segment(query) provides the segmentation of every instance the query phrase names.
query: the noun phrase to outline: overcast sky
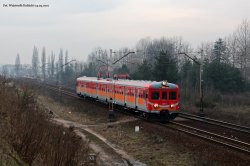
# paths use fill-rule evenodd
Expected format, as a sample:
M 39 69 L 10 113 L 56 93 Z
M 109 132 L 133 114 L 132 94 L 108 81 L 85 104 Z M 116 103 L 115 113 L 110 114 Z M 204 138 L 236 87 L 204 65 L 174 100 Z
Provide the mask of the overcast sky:
M 122 47 L 133 47 L 139 39 L 147 37 L 158 38 L 163 36 L 167 37 L 182 36 L 183 40 L 189 42 L 194 47 L 203 42 L 214 41 L 220 37 L 224 37 L 232 33 L 242 21 L 244 19 L 249 19 L 250 13 L 250 0 L 0 0 L 1 4 L 0 9 L 0 64 L 14 64 L 17 53 L 19 53 L 21 58 L 21 63 L 31 63 L 32 52 L 34 45 L 38 47 L 41 53 L 42 46 L 46 48 L 46 54 L 50 55 L 52 50 L 58 55 L 60 48 L 67 49 L 70 57 L 76 58 L 79 60 L 85 60 L 87 56 L 94 48 L 99 47 L 116 50 Z M 34 7 L 3 7 L 4 4 L 34 4 L 49 5 L 49 7 L 40 8 Z

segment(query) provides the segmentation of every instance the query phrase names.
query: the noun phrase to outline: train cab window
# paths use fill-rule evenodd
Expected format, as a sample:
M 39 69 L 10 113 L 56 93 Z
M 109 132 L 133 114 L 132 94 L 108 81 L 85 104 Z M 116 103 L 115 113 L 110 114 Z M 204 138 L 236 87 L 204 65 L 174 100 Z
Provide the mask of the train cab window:
M 167 92 L 162 92 L 162 100 L 167 100 Z
M 176 92 L 169 92 L 169 100 L 176 100 Z
M 159 92 L 152 92 L 151 97 L 152 100 L 159 100 L 160 99 L 160 95 Z

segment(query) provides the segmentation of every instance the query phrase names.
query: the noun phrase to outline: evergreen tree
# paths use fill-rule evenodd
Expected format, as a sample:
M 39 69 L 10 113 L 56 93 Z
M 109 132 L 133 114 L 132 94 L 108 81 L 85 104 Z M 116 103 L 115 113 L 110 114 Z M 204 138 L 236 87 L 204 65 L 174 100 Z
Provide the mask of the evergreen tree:
M 17 76 L 19 76 L 21 65 L 20 61 L 20 57 L 19 54 L 17 54 L 15 64 L 15 72 Z
M 53 52 L 51 54 L 51 76 L 54 77 L 55 71 L 55 56 Z
M 226 46 L 224 42 L 220 37 L 215 43 L 214 46 L 212 53 L 212 61 L 215 61 L 220 63 L 221 62 L 228 62 L 229 60 L 226 56 Z
M 245 81 L 243 77 L 240 72 L 240 70 L 229 65 L 230 64 L 215 62 L 213 62 L 205 66 L 204 71 L 204 78 L 207 85 L 208 86 L 213 88 L 222 92 L 236 92 L 243 91 L 245 88 Z
M 43 48 L 42 53 L 41 64 L 42 62 L 42 70 L 43 80 L 45 80 L 46 74 L 46 53 L 45 48 Z
M 167 80 L 167 81 L 175 83 L 178 79 L 178 73 L 177 62 L 173 55 L 170 54 L 170 52 L 166 51 L 165 52 L 161 51 L 159 56 L 156 56 L 155 58 L 156 60 L 155 65 L 153 69 L 153 73 L 152 73 L 155 80 L 159 81 L 163 80 Z
M 32 61 L 32 69 L 34 77 L 37 77 L 38 76 L 39 68 L 39 59 L 38 50 L 35 46 L 33 50 Z
M 83 74 L 84 75 L 92 77 L 97 76 L 97 67 L 95 63 L 93 62 L 89 62 L 89 63 L 85 65 L 85 68 Z
M 51 77 L 51 60 L 50 62 L 51 57 L 49 56 L 48 55 L 47 65 L 48 63 L 47 73 L 48 77 Z
M 136 72 L 132 75 L 133 79 L 140 80 L 150 80 L 154 79 L 152 77 L 152 66 L 148 63 L 147 59 L 146 61 L 145 59 L 141 65 L 140 64 Z
M 60 71 L 58 71 L 62 73 L 64 69 L 63 58 L 63 51 L 64 50 L 60 49 L 59 58 L 58 62 L 59 68 Z
M 70 64 L 68 64 L 68 51 L 66 51 L 65 54 L 65 72 L 69 72 L 68 71 L 70 67 Z
M 127 66 L 128 65 L 123 64 L 122 67 L 118 68 L 113 71 L 113 74 L 129 74 L 130 72 Z
M 63 51 L 61 48 L 60 50 L 58 62 L 58 72 L 57 73 L 59 78 L 59 82 L 63 81 L 62 80 L 62 74 L 64 69 L 63 58 Z

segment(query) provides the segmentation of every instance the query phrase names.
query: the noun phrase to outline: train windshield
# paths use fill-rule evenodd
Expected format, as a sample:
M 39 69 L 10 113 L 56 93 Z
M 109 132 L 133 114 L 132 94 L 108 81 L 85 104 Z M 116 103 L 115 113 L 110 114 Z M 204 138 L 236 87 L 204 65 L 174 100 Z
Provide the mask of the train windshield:
M 151 100 L 177 100 L 177 92 L 175 91 L 152 91 L 151 94 Z
M 169 92 L 169 100 L 176 100 L 176 92 Z
M 160 100 L 160 93 L 156 91 L 153 91 L 151 95 L 151 99 L 154 100 Z
M 162 100 L 167 100 L 167 92 L 162 92 Z

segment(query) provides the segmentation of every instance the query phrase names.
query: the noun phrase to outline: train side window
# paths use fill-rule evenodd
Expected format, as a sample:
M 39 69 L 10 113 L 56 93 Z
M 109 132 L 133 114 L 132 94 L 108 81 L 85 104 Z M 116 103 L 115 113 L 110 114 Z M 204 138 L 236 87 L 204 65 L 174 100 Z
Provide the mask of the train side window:
M 143 91 L 141 89 L 139 92 L 139 97 L 142 98 L 143 98 Z
M 176 100 L 176 92 L 169 92 L 169 100 Z
M 151 99 L 154 100 L 159 100 L 160 99 L 160 95 L 159 92 L 155 92 L 157 91 L 151 93 Z
M 129 96 L 130 94 L 130 90 L 128 88 L 126 91 L 127 94 L 125 95 Z
M 146 100 L 148 97 L 148 93 L 145 91 L 143 91 L 143 96 Z
M 167 100 L 167 92 L 162 92 L 162 100 Z
M 135 90 L 131 89 L 130 94 L 132 96 L 134 96 L 134 91 Z

